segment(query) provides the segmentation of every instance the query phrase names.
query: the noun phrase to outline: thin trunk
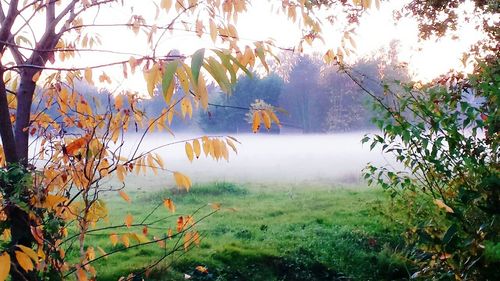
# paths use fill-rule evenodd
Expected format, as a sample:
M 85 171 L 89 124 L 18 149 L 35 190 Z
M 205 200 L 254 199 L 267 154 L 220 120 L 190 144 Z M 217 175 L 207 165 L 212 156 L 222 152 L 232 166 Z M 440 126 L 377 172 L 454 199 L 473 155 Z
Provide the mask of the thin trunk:
M 6 163 L 14 163 L 18 160 L 16 152 L 15 141 L 10 118 L 10 113 L 9 113 L 7 97 L 5 84 L 2 78 L 0 81 L 0 134 L 3 147 L 4 154 L 6 158 Z M 3 77 L 3 70 L 0 69 L 0 78 Z
M 32 80 L 35 70 L 23 70 L 21 76 L 21 80 L 17 94 L 17 101 L 18 101 L 16 113 L 15 133 L 16 147 L 16 151 L 19 162 L 25 167 L 28 163 L 29 132 L 32 101 L 36 85 Z

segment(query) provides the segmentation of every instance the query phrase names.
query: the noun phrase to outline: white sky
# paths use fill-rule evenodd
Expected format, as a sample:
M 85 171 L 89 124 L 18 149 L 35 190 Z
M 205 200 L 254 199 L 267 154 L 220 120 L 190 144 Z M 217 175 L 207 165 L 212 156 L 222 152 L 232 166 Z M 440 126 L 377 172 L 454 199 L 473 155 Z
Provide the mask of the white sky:
M 482 35 L 475 29 L 473 24 L 461 26 L 456 33 L 459 39 L 455 40 L 448 37 L 419 43 L 417 32 L 417 25 L 415 19 L 404 19 L 396 24 L 393 19 L 392 11 L 402 5 L 404 1 L 383 1 L 380 10 L 373 8 L 361 19 L 361 23 L 356 32 L 357 57 L 374 56 L 376 51 L 389 45 L 392 40 L 399 40 L 399 61 L 407 63 L 410 72 L 416 80 L 428 81 L 437 76 L 445 73 L 452 69 L 464 69 L 460 61 L 462 54 L 468 50 L 469 46 L 478 40 Z M 243 43 L 249 43 L 253 40 L 275 39 L 277 45 L 281 47 L 293 47 L 300 41 L 301 32 L 297 25 L 289 21 L 284 17 L 271 11 L 269 0 L 253 0 L 248 12 L 240 16 L 237 25 L 238 32 Z M 129 30 L 125 28 L 103 28 L 93 30 L 100 34 L 103 44 L 97 48 L 145 55 L 150 54 L 150 50 L 145 42 L 146 36 L 142 34 L 136 36 Z M 184 54 L 188 55 L 203 47 L 214 48 L 208 34 L 199 39 L 194 33 L 178 32 L 167 35 L 160 45 L 159 52 L 164 54 L 173 49 L 179 49 Z M 123 8 L 102 8 L 98 17 L 93 14 L 83 20 L 87 22 L 94 20 L 98 23 L 121 23 L 129 21 L 131 7 Z M 318 52 L 322 53 L 329 48 L 336 49 L 342 36 L 343 23 L 338 23 L 334 26 L 323 26 L 325 45 L 314 44 L 314 48 L 306 48 L 306 52 Z M 107 53 L 82 53 L 81 58 L 73 63 L 78 66 L 95 65 L 129 58 L 131 55 L 114 55 Z M 126 80 L 122 79 L 121 68 L 105 72 L 116 80 L 124 88 L 145 92 L 145 87 L 142 81 L 142 71 L 137 71 L 136 77 L 130 77 Z M 134 13 L 142 14 L 148 22 L 152 24 L 155 9 L 151 1 L 134 1 Z M 166 17 L 160 16 L 155 22 L 159 25 L 165 25 Z M 469 1 L 463 13 L 470 13 L 472 6 Z M 102 70 L 97 70 L 93 77 L 98 77 Z

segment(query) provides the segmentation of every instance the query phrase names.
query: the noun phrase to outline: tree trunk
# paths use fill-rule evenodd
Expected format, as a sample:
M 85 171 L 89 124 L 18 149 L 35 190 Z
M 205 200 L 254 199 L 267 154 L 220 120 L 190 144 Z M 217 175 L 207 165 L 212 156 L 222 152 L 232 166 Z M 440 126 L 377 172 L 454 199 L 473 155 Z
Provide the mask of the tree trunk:
M 10 119 L 10 115 L 8 107 L 6 88 L 3 79 L 1 79 L 0 84 L 0 134 L 4 152 L 6 159 L 5 159 L 7 163 L 13 163 L 17 162 L 17 157 L 15 143 L 14 135 L 12 129 L 12 124 Z M 3 76 L 3 71 L 4 70 L 0 69 L 0 78 L 4 77 Z
M 36 85 L 32 78 L 36 71 L 29 69 L 24 69 L 21 74 L 21 80 L 17 94 L 17 103 L 16 118 L 15 129 L 16 151 L 18 160 L 23 166 L 27 166 L 28 162 L 29 133 L 29 129 L 31 112 L 32 101 Z

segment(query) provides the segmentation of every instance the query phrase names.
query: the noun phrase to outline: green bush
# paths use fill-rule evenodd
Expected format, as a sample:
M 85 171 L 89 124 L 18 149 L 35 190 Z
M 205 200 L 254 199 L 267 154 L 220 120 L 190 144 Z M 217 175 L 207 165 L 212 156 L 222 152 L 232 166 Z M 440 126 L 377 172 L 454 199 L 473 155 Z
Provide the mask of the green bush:
M 445 280 L 500 280 L 500 271 L 496 270 L 499 261 L 495 258 L 498 246 L 500 225 L 497 218 L 500 213 L 499 141 L 500 115 L 498 111 L 500 92 L 499 60 L 480 63 L 475 74 L 466 77 L 459 74 L 447 76 L 439 81 L 425 85 L 404 85 L 401 92 L 393 92 L 390 86 L 385 85 L 385 96 L 377 98 L 374 107 L 378 113 L 374 121 L 383 133 L 365 137 L 362 141 L 370 143 L 371 150 L 379 145 L 385 153 L 391 153 L 402 167 L 397 170 L 369 165 L 365 170 L 365 178 L 372 184 L 378 184 L 406 203 L 409 214 L 408 218 L 414 226 L 404 233 L 411 258 L 420 269 L 412 274 L 414 278 Z

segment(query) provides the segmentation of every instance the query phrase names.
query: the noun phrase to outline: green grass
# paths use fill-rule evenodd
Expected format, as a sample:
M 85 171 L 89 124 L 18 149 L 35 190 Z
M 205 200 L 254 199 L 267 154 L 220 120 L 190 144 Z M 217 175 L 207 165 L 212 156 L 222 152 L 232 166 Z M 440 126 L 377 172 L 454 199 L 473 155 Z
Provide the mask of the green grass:
M 383 280 L 406 279 L 408 275 L 404 259 L 396 250 L 402 243 L 400 236 L 404 226 L 395 219 L 394 211 L 390 207 L 390 199 L 381 191 L 364 187 L 294 186 L 275 186 L 259 185 L 245 186 L 225 183 L 193 186 L 189 193 L 172 190 L 130 193 L 133 203 L 129 204 L 117 198 L 109 199 L 110 221 L 120 225 L 126 213 L 131 213 L 136 223 L 165 198 L 172 197 L 177 207 L 177 213 L 164 222 L 149 230 L 149 236 L 163 237 L 169 227 L 175 228 L 175 220 L 179 214 L 189 214 L 208 203 L 222 203 L 222 209 L 198 223 L 197 230 L 203 235 L 201 245 L 186 252 L 179 252 L 161 262 L 151 273 L 148 280 L 182 280 L 184 273 L 195 275 L 194 280 Z M 115 280 L 137 270 L 161 257 L 164 250 L 154 245 L 126 250 L 102 260 L 95 265 L 101 280 Z M 124 246 L 113 247 L 109 240 L 109 231 L 89 236 L 88 246 L 99 246 L 109 252 Z M 148 218 L 149 222 L 170 215 L 162 205 Z M 196 274 L 195 268 L 199 265 L 207 266 L 210 275 Z M 194 216 L 196 220 L 210 212 L 211 208 L 207 206 Z M 122 228 L 113 232 L 120 233 L 131 231 Z M 176 240 L 170 240 L 167 245 L 171 248 Z M 141 228 L 135 228 L 135 232 L 141 233 Z M 68 254 L 76 256 L 75 251 Z

